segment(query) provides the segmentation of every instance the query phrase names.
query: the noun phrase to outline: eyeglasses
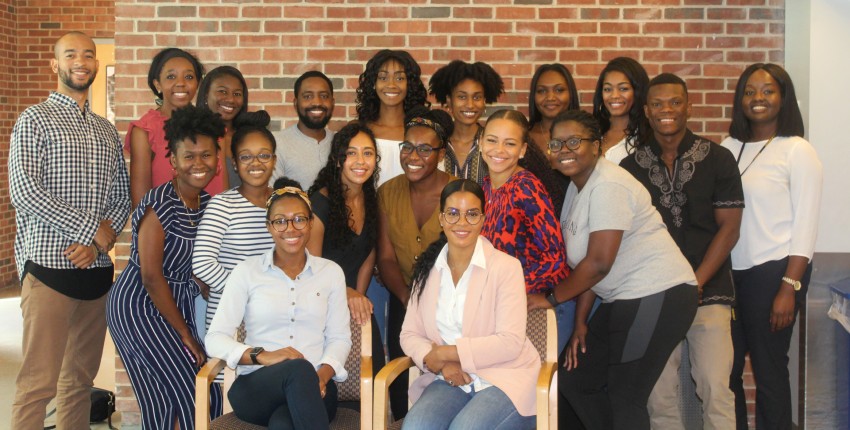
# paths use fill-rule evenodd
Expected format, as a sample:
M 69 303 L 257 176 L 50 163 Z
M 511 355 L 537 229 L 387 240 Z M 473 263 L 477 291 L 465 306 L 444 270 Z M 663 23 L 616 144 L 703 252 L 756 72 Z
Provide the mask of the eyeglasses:
M 572 137 L 566 140 L 556 139 L 555 138 L 551 139 L 548 145 L 549 151 L 556 153 L 561 151 L 564 146 L 571 150 L 575 150 L 578 149 L 582 141 L 594 141 L 594 139 L 588 138 Z
M 425 159 L 429 157 L 434 151 L 442 149 L 443 147 L 435 148 L 427 144 L 423 144 L 415 145 L 410 142 L 404 141 L 399 144 L 399 148 L 401 155 L 410 155 L 415 149 L 421 158 Z
M 273 153 L 264 152 L 259 154 L 254 155 L 248 154 L 240 154 L 237 158 L 240 163 L 246 165 L 252 163 L 255 159 L 260 161 L 261 163 L 266 164 L 270 162 L 273 157 Z
M 479 223 L 483 217 L 483 213 L 477 209 L 471 209 L 463 213 L 465 219 L 467 223 L 471 225 L 475 225 Z M 449 209 L 441 213 L 443 217 L 446 222 L 450 224 L 454 224 L 458 223 L 461 217 L 461 212 L 456 209 Z
M 292 227 L 296 230 L 303 230 L 307 225 L 309 221 L 309 217 L 305 216 L 298 215 L 290 219 L 280 218 L 268 221 L 268 225 L 269 223 L 275 231 L 280 232 L 285 232 L 288 228 L 291 222 Z

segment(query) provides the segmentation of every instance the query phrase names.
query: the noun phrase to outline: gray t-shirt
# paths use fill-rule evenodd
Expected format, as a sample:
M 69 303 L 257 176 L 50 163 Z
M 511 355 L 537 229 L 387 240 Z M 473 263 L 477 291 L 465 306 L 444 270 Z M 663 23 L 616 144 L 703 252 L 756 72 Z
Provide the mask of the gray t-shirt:
M 334 132 L 326 128 L 324 139 L 318 142 L 314 139 L 305 135 L 298 129 L 297 123 L 279 132 L 274 133 L 276 141 L 276 154 L 277 158 L 275 168 L 269 183 L 271 186 L 276 179 L 282 176 L 286 176 L 299 182 L 304 190 L 308 190 L 315 180 L 320 170 L 326 165 L 329 155 Z
M 567 262 L 572 269 L 586 257 L 590 233 L 603 230 L 623 230 L 623 237 L 616 258 L 607 276 L 591 289 L 605 302 L 642 298 L 684 283 L 696 285 L 695 275 L 689 264 L 669 234 L 645 187 L 622 168 L 603 158 L 598 161 L 588 181 L 579 193 L 574 183 L 569 184 L 562 213 L 561 224 L 567 247 Z

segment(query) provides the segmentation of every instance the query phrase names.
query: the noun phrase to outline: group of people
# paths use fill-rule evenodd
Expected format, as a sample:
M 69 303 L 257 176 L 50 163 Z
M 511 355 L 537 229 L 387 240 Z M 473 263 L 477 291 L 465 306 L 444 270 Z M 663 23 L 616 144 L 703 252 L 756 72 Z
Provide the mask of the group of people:
M 86 96 L 97 69 L 94 43 L 83 33 L 69 33 L 58 40 L 52 65 L 59 84 L 47 101 L 24 111 L 13 129 L 10 157 L 10 195 L 17 212 L 16 260 L 22 284 L 24 366 L 18 378 L 12 427 L 40 427 L 47 401 L 56 395 L 59 428 L 81 427 L 107 324 L 140 405 L 145 429 L 194 428 L 194 376 L 208 356 L 224 359 L 239 375 L 227 394 L 237 416 L 246 422 L 281 429 L 327 428 L 337 409 L 336 383 L 348 377 L 344 366 L 351 344 L 349 323 L 372 322 L 374 372 L 390 359 L 409 355 L 423 374 L 409 385 L 402 377 L 389 388 L 392 413 L 408 429 L 533 429 L 540 357 L 526 336 L 527 311 L 554 307 L 558 324 L 560 428 L 680 429 L 678 374 L 685 338 L 706 428 L 747 428 L 747 412 L 742 380 L 744 358 L 749 352 L 757 384 L 757 427 L 790 429 L 792 409 L 787 365 L 792 326 L 809 284 L 822 177 L 818 156 L 805 138 L 792 80 L 779 65 L 755 63 L 745 69 L 736 86 L 729 137 L 720 146 L 687 129 L 691 108 L 686 81 L 667 72 L 650 79 L 638 61 L 623 57 L 611 60 L 599 74 L 591 113 L 580 110 L 578 89 L 567 67 L 556 63 L 539 66 L 530 83 L 528 113 L 503 108 L 480 120 L 505 90 L 500 76 L 489 64 L 452 61 L 423 82 L 419 65 L 405 50 L 380 50 L 366 64 L 357 89 L 357 117 L 334 133 L 327 126 L 334 112 L 333 81 L 319 71 L 306 72 L 295 81 L 293 103 L 299 122 L 278 133 L 269 132 L 270 115 L 249 109 L 247 81 L 235 67 L 221 66 L 205 74 L 201 62 L 189 52 L 171 47 L 154 56 L 147 79 L 158 105 L 130 126 L 123 147 L 131 155 L 128 174 L 116 128 L 91 112 Z M 114 283 L 108 251 L 132 214 L 132 239 L 128 264 Z M 213 418 L 221 413 L 221 389 L 214 383 L 210 408 Z M 442 108 L 430 109 L 429 93 Z

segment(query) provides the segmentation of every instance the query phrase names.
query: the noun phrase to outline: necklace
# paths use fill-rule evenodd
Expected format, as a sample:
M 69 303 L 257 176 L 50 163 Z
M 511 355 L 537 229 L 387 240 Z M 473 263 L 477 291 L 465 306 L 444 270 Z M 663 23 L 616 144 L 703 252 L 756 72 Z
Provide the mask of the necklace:
M 189 212 L 190 210 L 187 202 L 180 191 L 178 183 L 176 180 L 173 180 L 172 183 L 175 189 L 176 193 L 186 209 L 187 209 L 187 216 L 189 224 L 194 227 L 196 225 Z M 197 204 L 198 210 L 200 207 L 200 194 L 198 194 L 197 200 Z
M 742 177 L 746 172 L 752 165 L 767 146 L 771 143 L 775 136 L 775 134 L 770 137 L 762 148 L 758 152 L 755 156 L 746 167 L 740 174 Z M 742 145 L 737 158 L 736 161 L 737 164 L 740 164 L 740 160 L 746 143 L 742 143 Z

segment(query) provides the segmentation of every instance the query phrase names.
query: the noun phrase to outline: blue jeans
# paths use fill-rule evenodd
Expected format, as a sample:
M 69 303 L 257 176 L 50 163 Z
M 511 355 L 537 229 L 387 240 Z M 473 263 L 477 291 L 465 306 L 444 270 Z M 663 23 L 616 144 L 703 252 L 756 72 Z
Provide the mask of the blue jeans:
M 389 291 L 377 281 L 377 279 L 373 276 L 368 287 L 366 296 L 372 303 L 374 307 L 374 315 L 381 334 L 381 339 L 383 344 L 387 343 L 386 337 L 387 329 L 387 306 L 389 298 Z
M 405 418 L 402 426 L 402 430 L 472 430 L 476 429 L 497 430 L 513 430 L 534 429 L 536 424 L 536 416 L 523 416 L 519 414 L 511 401 L 502 390 L 495 386 L 488 387 L 478 392 L 465 393 L 461 388 L 451 386 L 442 380 L 434 380 L 424 391 L 421 397 L 412 407 Z
M 570 300 L 560 304 L 554 309 L 556 318 L 557 328 L 557 351 L 559 355 L 569 341 L 575 326 L 576 300 Z

